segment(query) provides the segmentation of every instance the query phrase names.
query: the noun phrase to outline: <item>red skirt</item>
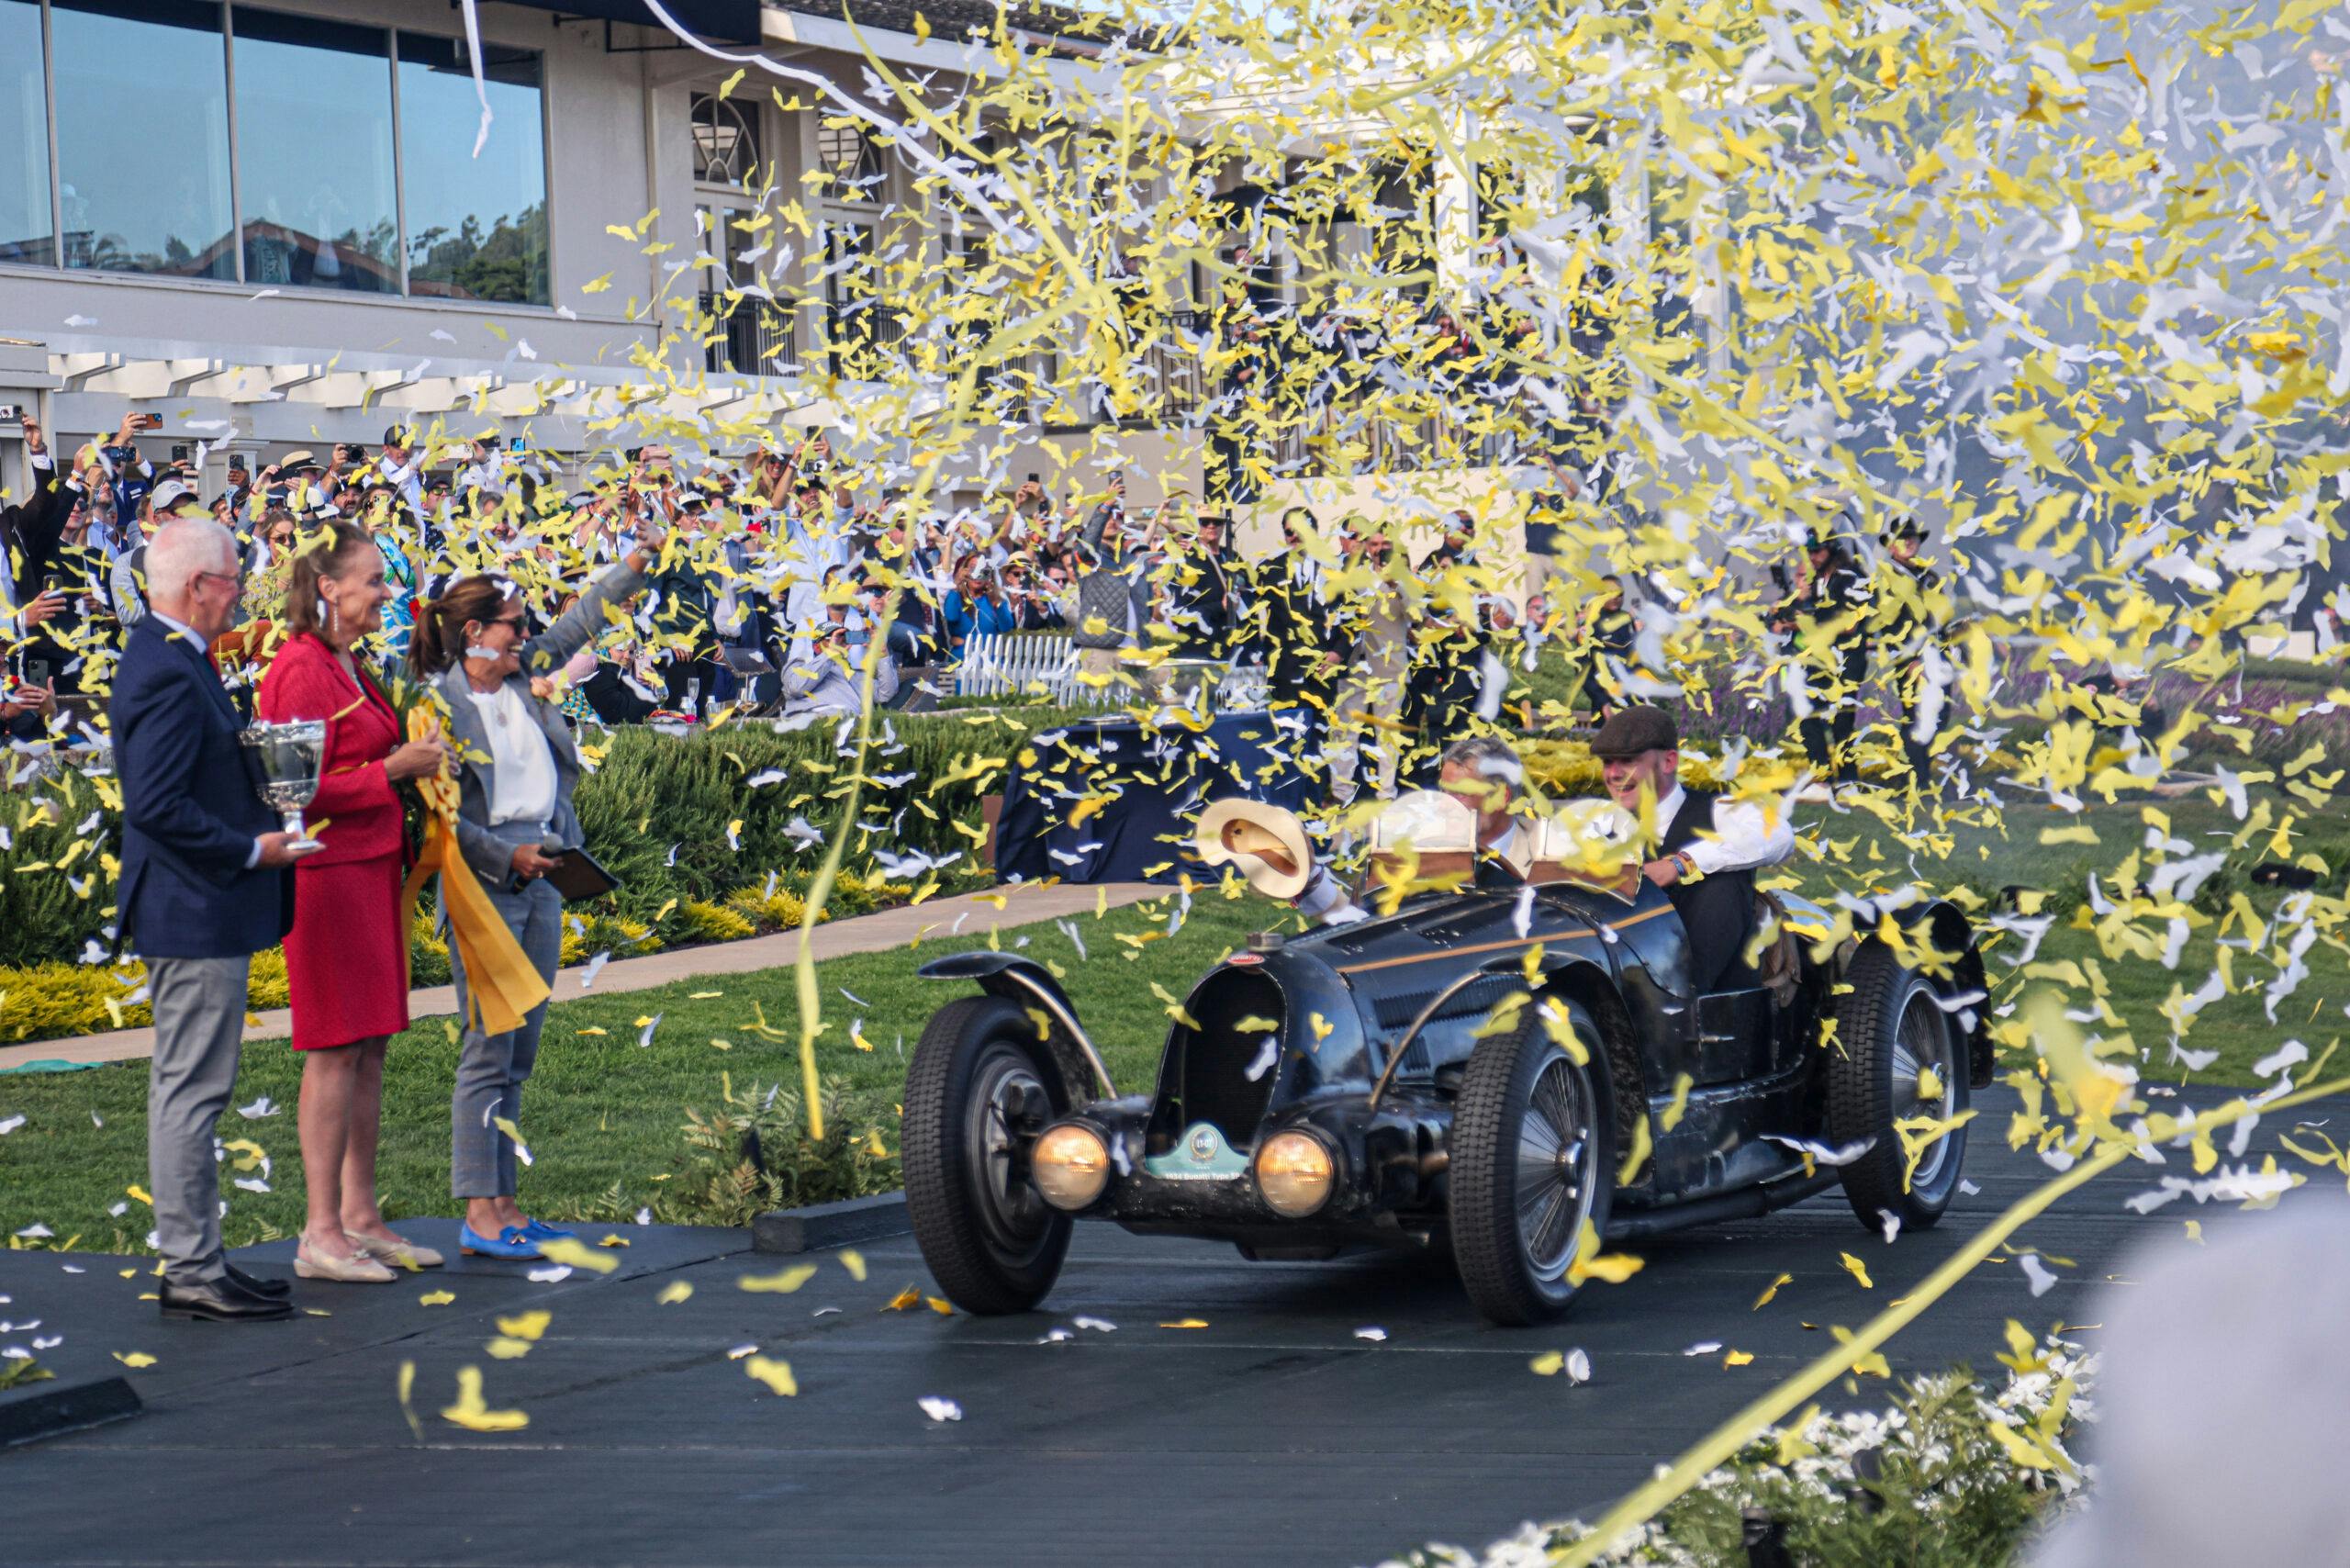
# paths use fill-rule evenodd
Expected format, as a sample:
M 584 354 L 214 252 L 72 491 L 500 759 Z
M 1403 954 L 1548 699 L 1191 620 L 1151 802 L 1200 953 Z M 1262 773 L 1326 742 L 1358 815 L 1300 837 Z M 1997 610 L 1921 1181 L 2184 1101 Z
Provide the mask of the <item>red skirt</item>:
M 292 1014 L 292 1046 L 297 1051 L 339 1047 L 364 1039 L 400 1033 L 408 1024 L 404 933 L 400 924 L 401 857 L 394 855 L 321 866 L 297 865 L 296 922 L 285 942 Z

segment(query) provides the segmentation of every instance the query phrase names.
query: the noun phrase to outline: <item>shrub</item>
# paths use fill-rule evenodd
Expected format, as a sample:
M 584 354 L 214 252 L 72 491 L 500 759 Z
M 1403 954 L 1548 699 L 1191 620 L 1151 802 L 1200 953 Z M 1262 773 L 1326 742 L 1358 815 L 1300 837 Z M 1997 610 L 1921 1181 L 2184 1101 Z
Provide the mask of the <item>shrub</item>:
M 753 922 L 736 910 L 725 905 L 699 900 L 687 900 L 679 912 L 683 923 L 696 939 L 702 942 L 722 942 L 740 939 L 754 935 L 756 929 Z
M 887 1093 L 852 1093 L 839 1079 L 826 1079 L 820 1092 L 827 1136 L 819 1141 L 808 1137 L 803 1101 L 798 1090 L 782 1083 L 734 1092 L 729 1074 L 721 1074 L 719 1106 L 707 1114 L 688 1106 L 681 1131 L 685 1146 L 649 1210 L 662 1223 L 744 1226 L 760 1213 L 893 1191 L 901 1185 L 896 1152 L 884 1140 L 883 1128 L 895 1132 L 898 1118 Z M 627 1220 L 636 1213 L 618 1185 L 597 1201 L 577 1206 L 565 1216 L 591 1222 Z
M 145 966 L 134 960 L 109 967 L 51 961 L 0 970 L 0 1044 L 62 1037 L 151 1024 L 153 1011 L 146 994 Z M 285 1007 L 290 1002 L 283 952 L 274 949 L 253 955 L 249 974 L 248 1007 L 254 1011 Z
M 805 916 L 805 903 L 798 892 L 779 886 L 771 895 L 760 888 L 745 888 L 728 897 L 727 907 L 742 915 L 762 930 L 772 931 L 794 928 L 800 924 Z M 828 920 L 839 912 L 837 903 L 829 902 L 820 919 Z
M 2085 1410 L 2096 1363 L 2069 1344 L 2051 1338 L 2038 1356 L 2018 1356 L 2004 1386 L 1993 1389 L 1964 1370 L 1905 1382 L 1889 1411 L 1811 1416 L 1798 1428 L 1767 1433 L 1663 1509 L 1653 1520 L 1595 1561 L 1611 1568 L 1668 1563 L 1691 1568 L 1746 1568 L 1751 1562 L 1790 1561 L 1819 1568 L 1980 1568 L 2007 1562 L 2063 1500 L 2077 1495 L 2082 1477 L 2065 1447 Z M 1494 1544 L 1483 1559 L 1449 1547 L 1434 1547 L 1405 1554 L 1410 1568 L 1472 1568 L 1542 1561 L 1591 1533 L 1579 1520 L 1557 1526 L 1527 1526 L 1517 1536 Z M 2011 1326 L 2010 1341 L 2031 1350 L 2030 1337 Z M 1766 1540 L 1751 1558 L 1748 1544 L 1758 1529 Z
M 8 846 L 0 849 L 0 966 L 25 966 L 76 958 L 91 939 L 109 947 L 114 917 L 113 869 L 120 852 L 119 813 L 91 780 L 69 770 L 36 780 L 20 793 L 0 790 L 0 824 L 8 828 Z

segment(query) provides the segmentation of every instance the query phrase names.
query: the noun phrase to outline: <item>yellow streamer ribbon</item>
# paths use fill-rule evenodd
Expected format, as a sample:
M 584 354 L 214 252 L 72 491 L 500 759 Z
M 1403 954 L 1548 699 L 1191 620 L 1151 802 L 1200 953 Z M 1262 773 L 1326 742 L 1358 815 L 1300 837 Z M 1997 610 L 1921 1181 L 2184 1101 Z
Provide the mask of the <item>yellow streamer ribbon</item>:
M 402 931 L 411 930 L 420 889 L 428 877 L 438 873 L 453 950 L 463 966 L 468 1024 L 489 1036 L 519 1030 L 529 1012 L 548 999 L 552 989 L 520 948 L 506 922 L 497 912 L 458 846 L 454 826 L 459 792 L 445 760 L 440 771 L 419 780 L 420 792 L 430 811 L 424 846 L 403 887 Z M 409 711 L 407 727 L 411 739 L 427 737 L 438 729 L 437 722 L 425 706 Z

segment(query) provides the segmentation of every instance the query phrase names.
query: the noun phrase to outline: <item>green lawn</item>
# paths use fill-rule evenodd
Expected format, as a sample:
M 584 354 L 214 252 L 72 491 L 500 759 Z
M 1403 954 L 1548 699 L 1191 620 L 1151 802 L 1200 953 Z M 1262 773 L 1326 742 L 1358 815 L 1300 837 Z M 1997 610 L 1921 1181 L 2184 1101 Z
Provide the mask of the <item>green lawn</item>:
M 520 1122 L 535 1163 L 521 1175 L 524 1204 L 552 1213 L 596 1203 L 617 1184 L 627 1209 L 654 1202 L 681 1153 L 685 1107 L 714 1108 L 724 1074 L 735 1087 L 798 1081 L 796 977 L 789 968 L 556 1002 Z M 0 1233 L 40 1224 L 87 1249 L 141 1250 L 150 1218 L 128 1188 L 146 1184 L 145 1062 L 62 1075 L 0 1077 L 0 1121 L 23 1114 L 27 1123 L 0 1140 Z M 1054 923 L 1002 929 L 996 938 L 1066 968 L 1083 1015 L 1122 1087 L 1154 1071 L 1168 1017 L 1149 986 L 1154 980 L 1180 996 L 1204 968 L 1277 912 L 1258 900 L 1234 902 L 1204 892 L 1175 936 L 1131 946 L 1115 939 L 1166 928 L 1171 900 L 1073 919 L 1089 961 Z M 845 957 L 822 965 L 820 1070 L 894 1104 L 912 1050 L 931 1011 L 968 986 L 916 980 L 913 969 L 931 956 L 986 945 L 990 930 L 973 918 L 958 936 L 940 931 L 920 947 Z M 452 1019 L 429 1019 L 391 1047 L 379 1174 L 388 1213 L 398 1215 L 460 1214 L 448 1193 L 451 1096 L 456 1056 Z M 232 1244 L 300 1229 L 303 1189 L 295 1122 L 300 1065 L 283 1041 L 247 1046 L 232 1107 L 267 1096 L 282 1110 L 261 1120 L 226 1114 L 218 1136 L 258 1142 L 274 1161 L 266 1194 L 224 1187 Z M 774 1042 L 755 1032 L 756 1009 L 789 1039 Z M 661 1017 L 650 1045 L 640 1048 L 641 1019 Z M 850 1029 L 860 1021 L 870 1052 L 850 1044 Z
M 723 1073 L 736 1088 L 799 1080 L 795 1047 L 754 1030 L 755 1006 L 776 1028 L 796 1032 L 795 980 L 789 969 L 557 1002 L 520 1125 L 537 1162 L 524 1176 L 524 1202 L 557 1214 L 617 1195 L 625 1213 L 655 1200 L 684 1153 L 684 1110 L 716 1106 Z M 2010 810 L 2002 834 L 1972 824 L 1915 852 L 1916 875 L 1941 887 L 1962 881 L 1986 892 L 2010 884 L 2051 890 L 2064 913 L 2042 946 L 2042 959 L 2098 959 L 2111 1004 L 2134 1036 L 2148 1081 L 2249 1083 L 2251 1064 L 2293 1036 L 2322 1051 L 2350 989 L 2339 951 L 2322 944 L 2309 953 L 2310 975 L 2268 1025 L 2258 992 L 2276 972 L 2268 958 L 2236 955 L 2238 991 L 2204 1010 L 2185 1045 L 2221 1054 L 2205 1071 L 2188 1075 L 2168 1062 L 2167 1026 L 2155 1011 L 2176 985 L 2192 993 L 2214 963 L 2209 927 L 2188 943 L 2175 972 L 2145 959 L 2100 959 L 2094 936 L 2065 924 L 2091 871 L 2114 867 L 2143 835 L 2141 804 L 2122 803 L 2065 819 L 2033 805 Z M 145 1180 L 143 1062 L 56 1077 L 0 1077 L 0 1122 L 22 1114 L 26 1124 L 0 1139 L 0 1232 L 42 1224 L 87 1249 L 135 1249 L 148 1228 L 144 1208 L 126 1192 Z M 1116 939 L 1164 929 L 1171 901 L 1075 920 L 1087 959 L 1054 923 L 1001 930 L 997 939 L 1058 963 L 1121 1087 L 1148 1081 L 1167 1020 L 1152 981 L 1179 995 L 1223 951 L 1285 913 L 1256 899 L 1230 900 L 1204 891 L 1176 937 L 1134 945 Z M 922 958 L 987 943 L 989 931 L 969 922 L 958 936 L 937 932 L 917 955 L 901 950 L 839 958 L 822 966 L 822 1070 L 886 1112 L 902 1083 L 904 1059 L 930 1012 L 958 987 L 918 981 L 912 972 Z M 449 1099 L 456 1050 L 449 1020 L 430 1020 L 394 1044 L 381 1173 L 394 1215 L 456 1214 L 447 1192 Z M 223 1118 L 223 1138 L 252 1137 L 274 1160 L 267 1194 L 230 1190 L 229 1238 L 240 1242 L 299 1227 L 301 1181 L 294 1126 L 298 1065 L 282 1042 L 248 1047 L 234 1104 L 266 1095 L 283 1109 L 266 1119 Z M 1807 892 L 1894 885 L 1910 879 L 1913 847 L 1862 815 L 1806 817 L 1825 858 L 1803 870 Z M 2161 803 L 2176 837 L 2203 846 L 2233 819 L 2200 798 Z M 2329 823 L 2294 845 L 2339 867 L 2350 858 L 2350 824 Z M 2042 846 L 2042 827 L 2087 823 L 2099 844 Z M 2227 889 L 2239 889 L 2263 852 L 2256 845 L 2231 857 Z M 2014 996 L 2012 970 L 1993 959 L 2001 1002 Z M 2280 896 L 2271 890 L 2246 889 L 2264 917 Z M 641 1019 L 661 1016 L 649 1046 L 640 1047 Z M 858 1021 L 868 1052 L 848 1039 Z

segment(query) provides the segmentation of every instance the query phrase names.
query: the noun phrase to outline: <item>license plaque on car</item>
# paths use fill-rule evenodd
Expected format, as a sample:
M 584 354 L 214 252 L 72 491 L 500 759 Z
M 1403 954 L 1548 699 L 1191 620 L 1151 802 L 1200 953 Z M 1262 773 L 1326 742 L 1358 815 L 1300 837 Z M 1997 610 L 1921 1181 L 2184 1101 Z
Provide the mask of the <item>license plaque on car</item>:
M 1204 1121 L 1188 1127 L 1173 1149 L 1165 1154 L 1145 1159 L 1144 1169 L 1152 1176 L 1165 1180 L 1223 1180 L 1246 1176 L 1248 1168 L 1246 1158 L 1229 1146 L 1217 1127 Z

